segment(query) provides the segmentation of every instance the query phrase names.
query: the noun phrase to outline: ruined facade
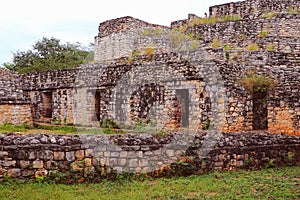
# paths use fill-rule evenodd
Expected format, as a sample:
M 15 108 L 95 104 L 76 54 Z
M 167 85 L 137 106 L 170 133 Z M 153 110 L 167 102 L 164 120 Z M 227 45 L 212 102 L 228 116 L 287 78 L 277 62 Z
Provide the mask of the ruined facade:
M 299 1 L 250 0 L 210 7 L 210 17 L 240 16 L 233 20 L 208 23 L 194 23 L 199 17 L 189 14 L 189 19 L 172 22 L 170 27 L 155 25 L 130 17 L 119 18 L 101 23 L 99 27 L 99 34 L 95 38 L 95 63 L 82 65 L 75 69 L 39 72 L 21 75 L 14 75 L 19 81 L 15 86 L 24 96 L 22 103 L 15 97 L 14 103 L 7 103 L 3 100 L 1 106 L 13 105 L 28 111 L 29 105 L 32 111 L 27 115 L 29 121 L 47 121 L 54 118 L 64 123 L 91 125 L 98 125 L 100 121 L 109 118 L 121 124 L 132 124 L 139 120 L 152 122 L 162 129 L 190 128 L 194 131 L 209 127 L 226 132 L 264 129 L 270 132 L 300 135 L 300 41 L 299 34 L 300 27 Z M 248 91 L 240 82 L 248 73 L 254 73 L 273 81 L 274 86 L 266 92 L 257 93 Z M 17 124 L 27 121 L 18 116 L 19 122 L 6 117 L 1 123 L 12 122 Z M 11 95 L 3 88 L 5 98 Z M 272 11 L 272 16 L 266 15 Z

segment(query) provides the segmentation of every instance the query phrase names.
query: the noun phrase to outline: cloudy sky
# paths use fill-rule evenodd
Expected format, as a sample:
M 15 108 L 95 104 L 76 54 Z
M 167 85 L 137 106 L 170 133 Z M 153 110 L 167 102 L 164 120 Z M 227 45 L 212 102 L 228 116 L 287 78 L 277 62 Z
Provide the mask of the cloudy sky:
M 30 49 L 35 42 L 43 37 L 54 37 L 62 40 L 62 42 L 70 42 L 72 43 L 79 42 L 86 45 L 92 42 L 97 33 L 99 23 L 114 18 L 126 16 L 131 16 L 151 23 L 165 25 L 170 25 L 171 21 L 185 19 L 190 12 L 202 17 L 206 11 L 208 13 L 209 6 L 235 1 L 238 0 L 150 0 L 146 1 L 136 0 L 108 0 L 104 1 L 98 0 L 84 0 L 80 1 L 70 0 L 53 0 L 49 1 L 33 0 L 10 0 L 1 2 L 0 23 L 0 65 L 5 62 L 10 62 L 13 56 L 12 52 L 19 50 L 24 51 Z

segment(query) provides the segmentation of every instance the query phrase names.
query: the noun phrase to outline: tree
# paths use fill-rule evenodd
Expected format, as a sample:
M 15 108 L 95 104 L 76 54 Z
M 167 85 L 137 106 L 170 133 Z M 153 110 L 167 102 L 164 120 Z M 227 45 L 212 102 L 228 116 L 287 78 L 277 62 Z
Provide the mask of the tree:
M 25 73 L 38 71 L 49 70 L 65 69 L 74 68 L 81 64 L 91 61 L 90 54 L 92 54 L 92 50 L 82 47 L 80 43 L 73 44 L 69 43 L 65 44 L 61 44 L 59 39 L 53 38 L 48 39 L 44 37 L 33 45 L 33 49 L 26 52 L 22 51 L 18 51 L 13 54 L 13 63 L 4 63 L 4 66 L 9 69 L 16 71 L 20 73 Z

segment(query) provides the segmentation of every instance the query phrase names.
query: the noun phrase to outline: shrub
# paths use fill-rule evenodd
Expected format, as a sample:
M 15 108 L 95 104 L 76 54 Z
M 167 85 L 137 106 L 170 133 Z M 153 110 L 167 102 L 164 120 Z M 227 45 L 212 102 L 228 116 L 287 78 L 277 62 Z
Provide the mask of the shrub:
M 213 48 L 220 48 L 221 46 L 220 42 L 216 37 L 214 40 L 213 38 L 212 47 Z
M 248 91 L 251 93 L 256 92 L 265 92 L 271 90 L 273 90 L 275 86 L 275 81 L 270 78 L 265 76 L 266 75 L 260 75 L 252 73 L 248 73 L 247 75 L 240 80 L 241 85 Z
M 207 120 L 206 121 L 202 123 L 202 130 L 208 130 L 210 126 L 211 121 L 209 119 Z
M 190 47 L 193 51 L 194 50 L 198 49 L 199 45 L 198 41 L 194 40 L 190 42 Z
M 253 51 L 257 51 L 259 48 L 257 44 L 255 43 L 250 44 L 247 48 L 246 46 L 246 50 Z
M 275 17 L 278 13 L 274 11 L 266 13 L 265 12 L 262 16 L 262 18 L 271 18 Z
M 294 8 L 290 7 L 288 10 L 288 13 L 291 14 L 299 14 L 300 13 L 300 9 L 298 8 Z
M 267 51 L 273 51 L 275 49 L 275 45 L 273 44 L 269 44 L 271 45 L 267 45 L 266 48 Z
M 269 32 L 268 34 L 268 31 L 263 31 L 259 33 L 259 37 L 264 37 L 268 36 Z
M 144 52 L 145 52 L 146 55 L 151 56 L 154 54 L 154 49 L 155 51 L 154 47 L 153 47 L 150 46 L 146 47 Z
M 230 44 L 225 44 L 223 48 L 225 49 L 223 50 L 231 50 L 232 48 Z

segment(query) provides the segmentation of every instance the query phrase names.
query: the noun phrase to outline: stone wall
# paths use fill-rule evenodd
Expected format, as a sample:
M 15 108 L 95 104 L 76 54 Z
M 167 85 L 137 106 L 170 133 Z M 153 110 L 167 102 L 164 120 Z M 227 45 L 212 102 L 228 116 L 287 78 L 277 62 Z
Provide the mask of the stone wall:
M 0 116 L 1 116 L 0 120 L 0 124 L 11 123 L 17 125 L 27 122 L 29 125 L 32 124 L 31 109 L 30 103 L 30 99 L 25 96 L 21 87 L 20 79 L 18 74 L 12 72 L 4 68 L 0 68 Z
M 300 7 L 300 2 L 297 0 L 287 0 L 289 1 L 283 0 L 245 0 L 247 1 L 242 1 L 229 3 L 220 5 L 212 6 L 209 10 L 210 16 L 220 16 L 237 15 L 242 17 L 243 18 L 256 18 L 265 14 L 272 11 L 279 12 L 288 12 L 289 8 L 294 8 L 296 9 Z
M 145 29 L 157 30 L 160 31 L 169 28 L 167 27 L 148 23 L 141 20 L 130 17 L 123 17 L 111 20 L 109 20 L 99 24 L 99 32 L 97 37 L 95 37 L 95 53 L 94 57 L 95 61 L 100 62 L 131 55 L 134 50 L 144 50 L 147 46 L 152 44 L 148 40 L 140 36 L 145 36 Z M 159 45 L 155 45 L 154 47 L 159 48 L 163 48 L 163 44 Z
M 0 124 L 11 123 L 15 125 L 20 125 L 26 122 L 28 125 L 32 125 L 33 122 L 31 112 L 31 107 L 29 103 L 23 104 L 22 103 L 18 104 L 4 104 L 0 103 L 0 116 L 1 116 L 0 120 Z
M 257 44 L 259 50 L 265 50 L 272 46 L 271 50 L 290 53 L 299 53 L 300 45 L 299 40 L 300 20 L 299 15 L 283 14 L 279 14 L 275 17 L 266 19 L 248 19 L 235 21 L 221 22 L 210 24 L 201 24 L 187 28 L 186 33 L 191 34 L 200 39 L 200 43 L 206 44 L 206 47 L 211 47 L 213 43 L 218 44 L 219 47 L 224 47 L 225 45 L 229 45 L 231 49 L 241 48 L 243 50 L 247 50 L 247 47 L 252 44 Z
M 120 173 L 125 172 L 158 174 L 167 169 L 176 170 L 181 163 L 184 163 L 195 166 L 186 170 L 188 174 L 198 173 L 202 173 L 214 170 L 231 170 L 237 168 L 251 168 L 255 169 L 267 166 L 300 165 L 300 138 L 284 135 L 278 135 L 263 133 L 227 133 L 207 132 L 188 137 L 184 134 L 170 134 L 163 136 L 143 134 L 133 135 L 113 135 L 109 136 L 101 135 L 45 135 L 41 134 L 29 135 L 23 135 L 10 133 L 0 135 L 0 177 L 7 176 L 18 178 L 28 178 L 50 176 L 58 178 L 67 175 L 70 182 L 77 177 L 81 180 L 92 180 L 104 176 L 113 171 Z M 176 174 L 180 174 L 179 170 Z

